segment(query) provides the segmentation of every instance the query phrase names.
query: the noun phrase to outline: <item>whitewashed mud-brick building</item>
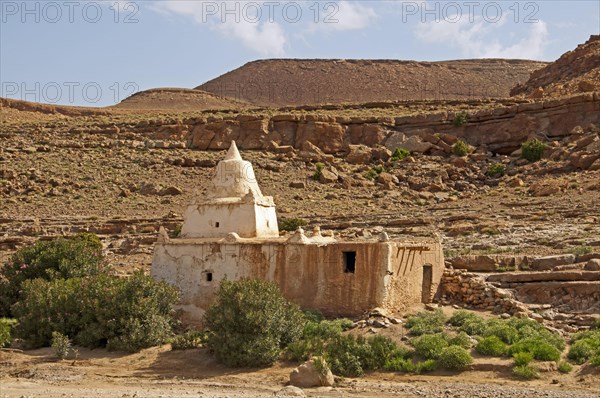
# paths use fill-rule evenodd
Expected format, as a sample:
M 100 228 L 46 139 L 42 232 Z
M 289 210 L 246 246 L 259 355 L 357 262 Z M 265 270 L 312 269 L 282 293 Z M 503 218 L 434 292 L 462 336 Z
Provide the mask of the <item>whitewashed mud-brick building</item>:
M 201 323 L 204 312 L 211 303 L 223 279 L 234 280 L 245 278 L 261 278 L 277 282 L 286 297 L 306 309 L 317 309 L 330 316 L 356 316 L 376 307 L 392 310 L 402 310 L 422 302 L 429 302 L 437 292 L 444 266 L 441 244 L 437 239 L 390 239 L 385 232 L 375 238 L 344 240 L 332 236 L 322 236 L 318 227 L 308 233 L 300 229 L 290 235 L 280 236 L 273 198 L 262 194 L 255 177 L 251 163 L 242 159 L 236 146 L 233 142 L 226 156 L 218 165 L 207 194 L 196 198 L 187 208 L 180 237 L 170 239 L 162 227 L 154 251 L 152 275 L 177 287 L 181 292 L 181 307 L 188 323 Z

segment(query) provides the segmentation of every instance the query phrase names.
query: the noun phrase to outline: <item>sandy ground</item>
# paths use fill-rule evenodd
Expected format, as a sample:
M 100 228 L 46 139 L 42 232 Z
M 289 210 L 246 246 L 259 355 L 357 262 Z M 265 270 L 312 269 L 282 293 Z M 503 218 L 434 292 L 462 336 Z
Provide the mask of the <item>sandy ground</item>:
M 217 363 L 205 349 L 171 351 L 169 345 L 144 350 L 135 354 L 114 353 L 101 349 L 92 350 L 79 348 L 77 359 L 55 360 L 49 348 L 22 352 L 5 350 L 0 352 L 0 398 L 11 397 L 146 397 L 150 398 L 167 397 L 272 397 L 287 384 L 289 374 L 296 364 L 280 363 L 268 369 L 229 369 Z M 359 379 L 338 379 L 334 388 L 304 389 L 306 396 L 317 397 L 523 397 L 600 397 L 600 368 L 576 367 L 572 373 L 542 372 L 540 379 L 527 382 L 516 380 L 510 376 L 511 361 L 507 359 L 477 358 L 471 369 L 459 374 L 439 371 L 428 375 L 415 376 L 391 373 L 373 373 Z

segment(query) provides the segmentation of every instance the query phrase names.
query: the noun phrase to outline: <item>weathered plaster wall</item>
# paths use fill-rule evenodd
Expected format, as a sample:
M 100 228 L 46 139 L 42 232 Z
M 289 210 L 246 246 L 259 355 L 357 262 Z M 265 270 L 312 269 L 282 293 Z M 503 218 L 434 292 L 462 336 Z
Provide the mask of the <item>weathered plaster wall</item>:
M 188 207 L 184 216 L 185 221 L 182 228 L 182 236 L 191 238 L 198 237 L 223 237 L 229 233 L 234 232 L 242 237 L 251 238 L 259 236 L 268 237 L 279 237 L 275 206 L 267 207 L 252 203 L 238 202 L 196 205 L 192 204 Z
M 357 316 L 375 307 L 388 307 L 400 310 L 421 302 L 422 264 L 431 263 L 433 270 L 432 295 L 437 288 L 443 269 L 440 244 L 434 243 L 428 244 L 429 250 L 398 249 L 403 245 L 396 242 L 341 242 L 326 245 L 296 244 L 283 241 L 264 242 L 225 243 L 180 239 L 156 245 L 152 271 L 154 277 L 177 286 L 182 292 L 182 307 L 187 313 L 187 321 L 193 323 L 201 322 L 204 311 L 211 303 L 222 279 L 235 280 L 248 277 L 255 277 L 276 281 L 287 298 L 305 308 L 319 309 L 328 316 Z M 344 255 L 345 251 L 356 252 L 355 273 L 345 272 Z M 207 280 L 210 273 L 212 280 Z

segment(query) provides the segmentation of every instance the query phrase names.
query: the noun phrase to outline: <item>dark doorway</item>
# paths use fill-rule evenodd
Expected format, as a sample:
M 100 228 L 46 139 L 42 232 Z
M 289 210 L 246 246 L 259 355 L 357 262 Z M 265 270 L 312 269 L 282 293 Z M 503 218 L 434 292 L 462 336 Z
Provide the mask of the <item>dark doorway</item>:
M 423 267 L 422 293 L 422 303 L 431 303 L 431 293 L 433 276 L 432 271 L 432 264 L 425 264 Z
M 213 280 L 213 276 L 212 272 L 207 272 L 206 275 L 206 280 L 207 282 L 211 282 Z
M 355 273 L 356 259 L 356 252 L 352 251 L 348 251 L 350 252 L 343 252 L 344 268 L 344 272 L 347 273 Z
M 219 222 L 216 222 L 215 225 L 216 228 L 219 228 L 220 224 Z

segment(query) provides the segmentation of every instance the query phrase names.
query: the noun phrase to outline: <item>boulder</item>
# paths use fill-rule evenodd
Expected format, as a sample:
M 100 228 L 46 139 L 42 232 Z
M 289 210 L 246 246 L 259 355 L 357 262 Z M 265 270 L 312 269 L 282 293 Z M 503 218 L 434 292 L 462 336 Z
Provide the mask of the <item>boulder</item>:
M 330 183 L 334 183 L 338 181 L 338 175 L 331 171 L 327 169 L 321 170 L 321 174 L 319 178 L 319 182 L 325 184 Z
M 289 185 L 289 187 L 294 188 L 306 188 L 306 182 L 304 181 L 292 181 Z
M 366 146 L 360 145 L 349 145 L 349 152 L 346 157 L 346 161 L 351 164 L 367 164 L 371 161 L 372 155 L 372 150 Z
M 297 387 L 305 388 L 325 386 L 332 386 L 334 383 L 334 378 L 332 373 L 323 359 L 319 357 L 315 357 L 304 363 L 293 370 L 290 375 L 290 384 Z M 316 366 L 316 362 L 320 362 L 320 366 Z
M 590 259 L 585 265 L 584 270 L 589 271 L 600 271 L 600 259 Z
M 435 146 L 429 142 L 423 142 L 419 136 L 410 136 L 402 145 L 402 147 L 412 153 L 421 153 L 421 154 L 425 153 Z
M 495 259 L 489 256 L 485 255 L 467 255 L 455 257 L 450 260 L 451 265 L 456 269 L 464 269 L 473 272 L 492 272 L 496 270 L 497 263 Z
M 302 389 L 294 386 L 287 386 L 274 393 L 273 396 L 278 398 L 297 397 L 306 397 L 306 395 Z
M 152 183 L 144 183 L 140 188 L 140 194 L 145 195 L 154 195 L 158 194 L 161 188 L 161 187 L 156 184 Z
M 172 186 L 168 187 L 167 187 L 161 190 L 159 193 L 160 196 L 174 196 L 183 194 L 183 191 L 180 189 L 176 187 Z
M 406 136 L 404 133 L 400 132 L 394 132 L 389 136 L 385 142 L 385 147 L 390 150 L 393 151 L 398 148 L 402 148 L 406 140 Z
M 576 256 L 572 254 L 565 254 L 563 255 L 556 255 L 541 257 L 532 260 L 529 265 L 532 270 L 539 271 L 544 271 L 553 269 L 555 267 L 575 263 Z

